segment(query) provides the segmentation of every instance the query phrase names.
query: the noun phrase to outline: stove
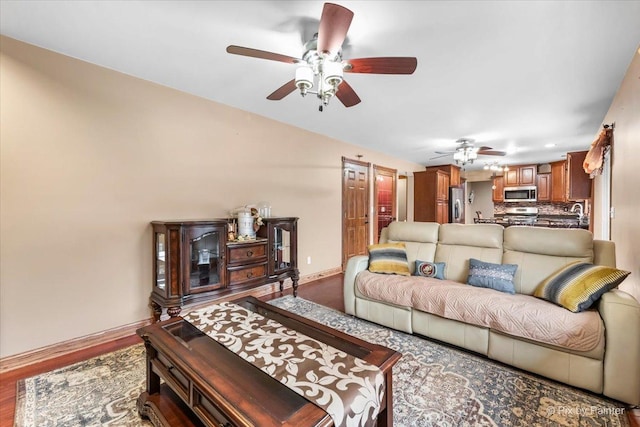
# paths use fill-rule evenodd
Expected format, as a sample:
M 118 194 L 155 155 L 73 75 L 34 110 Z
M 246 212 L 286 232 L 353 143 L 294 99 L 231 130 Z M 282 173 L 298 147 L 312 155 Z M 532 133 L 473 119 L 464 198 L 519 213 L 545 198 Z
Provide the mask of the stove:
M 535 225 L 537 219 L 538 211 L 538 207 L 511 207 L 506 209 L 504 214 L 499 216 L 495 216 L 491 218 L 479 218 L 475 219 L 474 223 L 493 223 L 505 226 L 516 225 Z
M 534 225 L 536 221 L 538 213 L 538 207 L 512 207 L 506 209 L 505 213 L 502 217 L 503 221 L 511 225 Z

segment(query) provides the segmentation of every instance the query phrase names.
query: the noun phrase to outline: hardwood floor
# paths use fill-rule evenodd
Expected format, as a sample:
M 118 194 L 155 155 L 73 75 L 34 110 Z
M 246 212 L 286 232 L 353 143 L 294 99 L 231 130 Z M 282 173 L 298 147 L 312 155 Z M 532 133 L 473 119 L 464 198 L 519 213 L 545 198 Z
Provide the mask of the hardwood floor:
M 141 342 L 140 338 L 135 335 L 99 345 L 22 368 L 17 369 L 0 374 L 0 427 L 13 426 L 16 396 L 16 382 L 20 379 L 26 378 L 87 359 Z M 301 285 L 298 290 L 298 295 L 303 298 L 344 312 L 344 303 L 342 291 L 343 275 L 335 275 Z M 629 417 L 632 427 L 640 427 L 640 408 L 628 412 Z M 282 293 L 278 292 L 259 298 L 267 301 L 284 295 L 291 294 L 291 289 Z

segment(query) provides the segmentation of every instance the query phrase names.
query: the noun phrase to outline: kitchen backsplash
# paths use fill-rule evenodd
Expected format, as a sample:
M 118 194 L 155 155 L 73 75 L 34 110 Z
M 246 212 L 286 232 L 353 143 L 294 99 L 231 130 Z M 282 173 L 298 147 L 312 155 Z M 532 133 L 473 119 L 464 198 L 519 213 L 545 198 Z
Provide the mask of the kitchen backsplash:
M 573 202 L 565 203 L 536 203 L 532 202 L 528 203 L 525 202 L 521 203 L 494 203 L 494 215 L 504 214 L 507 208 L 520 207 L 538 207 L 538 215 L 571 215 L 570 209 L 574 204 Z

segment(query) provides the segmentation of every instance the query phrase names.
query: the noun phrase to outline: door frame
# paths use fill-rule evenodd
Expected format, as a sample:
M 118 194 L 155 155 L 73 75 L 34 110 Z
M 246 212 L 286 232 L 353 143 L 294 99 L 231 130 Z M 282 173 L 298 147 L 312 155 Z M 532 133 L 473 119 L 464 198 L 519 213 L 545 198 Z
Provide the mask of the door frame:
M 378 243 L 380 231 L 378 228 L 378 210 L 379 206 L 378 201 L 378 193 L 379 185 L 378 176 L 390 177 L 392 180 L 392 206 L 391 210 L 392 216 L 392 220 L 396 220 L 398 216 L 397 207 L 397 170 L 390 168 L 374 164 L 373 167 L 373 179 L 374 183 L 373 194 L 373 199 L 374 203 L 373 210 L 373 229 L 374 243 Z

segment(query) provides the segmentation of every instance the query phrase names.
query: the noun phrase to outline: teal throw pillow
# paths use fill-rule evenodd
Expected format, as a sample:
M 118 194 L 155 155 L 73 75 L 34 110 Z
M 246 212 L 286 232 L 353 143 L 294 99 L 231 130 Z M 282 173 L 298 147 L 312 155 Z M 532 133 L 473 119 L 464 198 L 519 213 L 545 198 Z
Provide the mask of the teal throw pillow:
M 442 280 L 444 279 L 444 271 L 446 263 L 442 262 L 436 263 L 425 261 L 415 260 L 415 276 L 420 276 L 434 278 Z
M 518 265 L 514 264 L 497 264 L 486 262 L 471 258 L 469 261 L 469 271 L 467 283 L 472 286 L 488 288 L 511 294 L 515 294 L 515 287 L 513 281 Z

